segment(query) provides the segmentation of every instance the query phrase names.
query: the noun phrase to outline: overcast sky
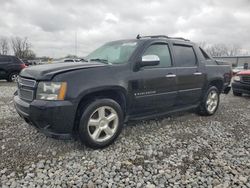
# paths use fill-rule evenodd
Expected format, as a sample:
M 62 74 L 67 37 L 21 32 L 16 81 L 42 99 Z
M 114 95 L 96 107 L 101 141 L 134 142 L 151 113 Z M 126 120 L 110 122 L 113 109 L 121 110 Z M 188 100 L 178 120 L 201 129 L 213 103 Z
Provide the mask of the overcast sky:
M 101 0 L 16 0 L 0 0 L 0 36 L 10 37 L 14 36 L 27 37 L 31 43 L 34 51 L 39 56 L 45 56 L 58 57 L 75 53 L 75 36 L 77 32 L 78 55 L 83 56 L 102 44 L 106 41 L 129 38 L 135 38 L 138 33 L 143 35 L 156 34 L 162 34 L 187 38 L 197 42 L 203 41 L 209 44 L 219 43 L 234 44 L 240 45 L 244 49 L 250 51 L 250 0 L 161 0 Z

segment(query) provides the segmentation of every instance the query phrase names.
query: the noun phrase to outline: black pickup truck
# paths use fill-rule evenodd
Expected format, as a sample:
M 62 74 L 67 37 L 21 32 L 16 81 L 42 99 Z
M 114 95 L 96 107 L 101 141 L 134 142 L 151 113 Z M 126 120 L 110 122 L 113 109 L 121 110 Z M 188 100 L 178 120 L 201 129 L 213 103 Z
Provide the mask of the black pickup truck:
M 201 115 L 213 115 L 217 110 L 219 103 L 219 97 L 221 93 L 228 93 L 232 73 L 229 65 L 222 65 L 213 59 L 202 49 L 188 40 L 181 38 L 173 38 L 165 36 L 148 36 L 142 37 L 138 35 L 136 39 L 113 41 L 102 46 L 86 57 L 86 62 L 42 65 L 26 68 L 21 72 L 18 81 L 18 89 L 14 97 L 14 103 L 17 111 L 22 118 L 46 134 L 54 137 L 65 138 L 76 136 L 89 147 L 96 148 L 102 148 L 112 143 L 120 133 L 124 122 L 137 119 L 150 118 L 178 111 L 194 109 Z

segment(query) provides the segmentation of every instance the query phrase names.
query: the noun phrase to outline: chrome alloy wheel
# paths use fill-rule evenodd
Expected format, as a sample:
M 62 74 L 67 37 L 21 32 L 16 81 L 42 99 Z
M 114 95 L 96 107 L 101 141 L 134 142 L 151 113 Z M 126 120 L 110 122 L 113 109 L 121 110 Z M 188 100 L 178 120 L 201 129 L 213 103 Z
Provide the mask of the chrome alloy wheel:
M 15 73 L 11 75 L 11 81 L 13 82 L 17 82 L 18 76 L 18 74 L 15 74 Z
M 116 132 L 118 127 L 119 122 L 119 118 L 117 112 L 111 107 L 107 106 L 104 106 L 97 108 L 91 115 L 88 122 L 87 129 L 90 136 L 94 141 L 98 142 L 102 142 L 106 141 L 112 137 Z
M 214 90 L 212 90 L 208 95 L 206 103 L 207 111 L 211 114 L 213 114 L 216 109 L 218 105 L 218 101 L 219 97 L 217 92 Z

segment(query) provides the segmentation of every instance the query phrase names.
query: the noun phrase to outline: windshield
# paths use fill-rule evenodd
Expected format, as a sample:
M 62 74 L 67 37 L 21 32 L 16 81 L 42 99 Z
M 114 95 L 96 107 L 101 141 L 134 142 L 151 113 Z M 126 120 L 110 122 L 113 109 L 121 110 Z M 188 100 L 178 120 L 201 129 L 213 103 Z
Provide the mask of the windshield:
M 109 64 L 122 64 L 127 62 L 135 49 L 137 46 L 137 42 L 131 42 L 117 41 L 115 42 L 111 42 L 104 45 L 94 51 L 87 56 L 86 59 L 89 61 L 96 61 Z

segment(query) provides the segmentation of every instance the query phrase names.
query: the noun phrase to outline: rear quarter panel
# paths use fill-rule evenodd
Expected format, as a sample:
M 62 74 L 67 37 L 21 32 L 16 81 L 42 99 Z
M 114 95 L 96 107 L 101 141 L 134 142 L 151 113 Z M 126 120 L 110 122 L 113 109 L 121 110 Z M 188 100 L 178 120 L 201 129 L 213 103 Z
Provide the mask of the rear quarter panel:
M 221 80 L 223 83 L 223 87 L 230 85 L 232 72 L 231 71 L 231 66 L 229 65 L 205 65 L 205 68 L 207 73 L 207 77 L 208 83 L 215 80 Z

